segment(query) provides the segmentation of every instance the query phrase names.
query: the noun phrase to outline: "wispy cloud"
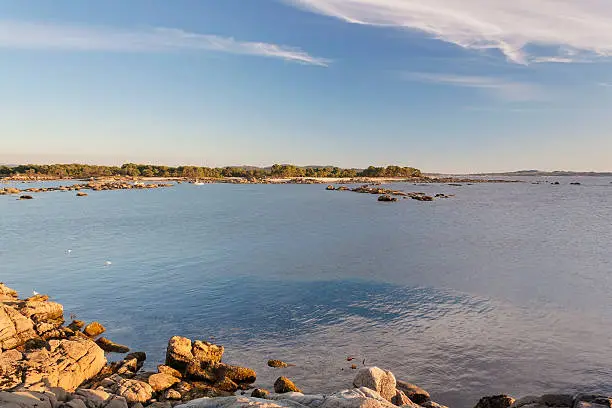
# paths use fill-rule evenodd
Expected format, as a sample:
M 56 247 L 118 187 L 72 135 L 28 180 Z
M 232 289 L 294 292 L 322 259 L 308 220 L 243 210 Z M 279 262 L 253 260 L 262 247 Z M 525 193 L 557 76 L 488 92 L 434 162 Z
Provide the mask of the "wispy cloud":
M 400 74 L 401 78 L 405 80 L 450 86 L 473 88 L 486 91 L 501 99 L 511 101 L 526 101 L 539 100 L 543 99 L 543 93 L 538 85 L 527 83 L 514 81 L 502 78 L 483 76 L 469 76 L 450 74 L 411 72 L 404 72 Z
M 612 57 L 612 1 L 605 0 L 418 0 L 284 0 L 319 13 L 335 17 L 351 23 L 402 28 L 420 31 L 434 38 L 466 48 L 483 50 L 498 49 L 510 61 L 522 64 L 545 62 L 567 63 L 583 60 L 587 57 Z
M 602 82 L 598 83 L 598 86 L 605 87 L 612 87 L 612 82 Z
M 313 56 L 298 48 L 270 43 L 241 41 L 228 37 L 187 32 L 179 29 L 161 28 L 121 29 L 117 28 L 32 22 L 8 21 L 0 21 L 0 48 L 85 51 L 130 52 L 210 51 L 283 59 L 287 61 L 318 66 L 327 66 L 330 60 Z

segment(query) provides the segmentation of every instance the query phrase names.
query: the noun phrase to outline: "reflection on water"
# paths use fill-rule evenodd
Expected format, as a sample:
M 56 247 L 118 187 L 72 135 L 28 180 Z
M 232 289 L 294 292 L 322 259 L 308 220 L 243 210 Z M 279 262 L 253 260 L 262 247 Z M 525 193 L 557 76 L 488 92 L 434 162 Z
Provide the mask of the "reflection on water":
M 108 326 L 110 338 L 148 352 L 151 367 L 163 359 L 167 338 L 177 334 L 224 343 L 228 361 L 248 365 L 259 371 L 259 384 L 269 387 L 280 372 L 290 375 L 305 391 L 326 392 L 349 386 L 354 375 L 346 356 L 390 369 L 400 378 L 417 383 L 430 391 L 438 401 L 460 407 L 472 406 L 481 395 L 503 392 L 518 395 L 577 390 L 612 392 L 609 329 L 612 318 L 611 286 L 612 190 L 599 178 L 580 187 L 539 185 L 401 186 L 408 191 L 455 193 L 457 197 L 432 203 L 403 202 L 382 206 L 372 196 L 324 191 L 322 186 L 178 186 L 168 190 L 94 192 L 79 201 L 70 193 L 47 193 L 25 203 L 0 196 L 0 279 L 27 295 L 33 290 L 49 293 L 83 320 L 99 319 Z M 264 366 L 268 358 L 279 358 L 297 365 L 280 371 Z

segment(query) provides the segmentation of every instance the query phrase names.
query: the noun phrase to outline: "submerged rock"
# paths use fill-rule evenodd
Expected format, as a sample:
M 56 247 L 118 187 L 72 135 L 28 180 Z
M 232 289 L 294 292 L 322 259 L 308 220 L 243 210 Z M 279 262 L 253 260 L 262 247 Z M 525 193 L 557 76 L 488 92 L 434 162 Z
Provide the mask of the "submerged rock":
M 288 364 L 280 360 L 270 359 L 272 360 L 268 360 L 267 364 L 269 367 L 278 368 L 284 368 L 289 366 Z

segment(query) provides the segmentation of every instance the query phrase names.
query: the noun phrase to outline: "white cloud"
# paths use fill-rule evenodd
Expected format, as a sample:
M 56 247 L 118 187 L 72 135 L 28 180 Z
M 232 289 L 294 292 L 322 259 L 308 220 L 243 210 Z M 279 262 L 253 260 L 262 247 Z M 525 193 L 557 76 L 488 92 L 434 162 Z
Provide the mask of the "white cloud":
M 510 101 L 524 101 L 539 100 L 543 99 L 543 94 L 541 90 L 537 85 L 528 83 L 514 81 L 502 78 L 483 76 L 469 76 L 449 74 L 413 72 L 404 72 L 400 74 L 401 78 L 406 80 L 451 86 L 480 89 L 490 93 L 502 99 Z
M 0 21 L 0 48 L 87 51 L 134 52 L 204 51 L 213 51 L 273 58 L 310 65 L 327 66 L 329 61 L 323 58 L 316 57 L 298 48 L 262 42 L 245 42 L 236 40 L 230 37 L 225 37 L 187 32 L 179 29 L 157 28 L 127 29 L 46 23 L 9 21 Z
M 470 49 L 497 49 L 513 62 L 523 64 L 534 62 L 572 62 L 584 59 L 585 53 L 592 57 L 612 57 L 612 1 L 608 0 L 320 0 L 285 0 L 291 3 L 319 13 L 335 17 L 351 23 L 402 28 L 423 32 L 434 38 Z M 551 47 L 560 48 L 552 55 L 544 51 Z

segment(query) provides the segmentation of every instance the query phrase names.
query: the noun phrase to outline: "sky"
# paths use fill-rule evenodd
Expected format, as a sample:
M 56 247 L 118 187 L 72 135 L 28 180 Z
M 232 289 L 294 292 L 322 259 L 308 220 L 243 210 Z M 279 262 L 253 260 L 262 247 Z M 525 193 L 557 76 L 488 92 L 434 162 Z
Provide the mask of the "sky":
M 116 164 L 127 162 L 216 166 L 285 163 L 350 167 L 393 164 L 412 166 L 431 172 L 464 173 L 528 169 L 594 171 L 612 171 L 612 2 L 606 0 L 107 0 L 0 0 L 0 163 L 32 163 L 69 162 Z

